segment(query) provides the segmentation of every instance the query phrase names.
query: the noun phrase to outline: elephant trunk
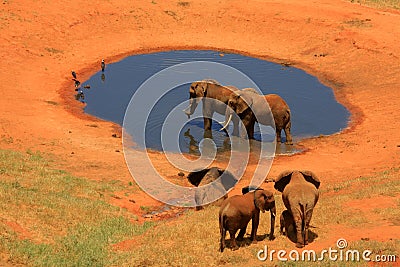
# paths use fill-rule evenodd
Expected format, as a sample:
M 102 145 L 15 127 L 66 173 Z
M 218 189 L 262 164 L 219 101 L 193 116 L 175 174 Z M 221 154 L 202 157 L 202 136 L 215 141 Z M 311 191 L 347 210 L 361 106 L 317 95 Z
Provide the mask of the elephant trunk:
M 275 220 L 276 214 L 276 207 L 275 205 L 270 209 L 271 221 L 269 238 L 271 241 L 274 237 Z
M 188 117 L 189 119 L 191 114 L 192 115 L 197 107 L 199 101 L 195 98 L 190 98 L 190 102 L 188 107 L 182 111 L 188 116 Z

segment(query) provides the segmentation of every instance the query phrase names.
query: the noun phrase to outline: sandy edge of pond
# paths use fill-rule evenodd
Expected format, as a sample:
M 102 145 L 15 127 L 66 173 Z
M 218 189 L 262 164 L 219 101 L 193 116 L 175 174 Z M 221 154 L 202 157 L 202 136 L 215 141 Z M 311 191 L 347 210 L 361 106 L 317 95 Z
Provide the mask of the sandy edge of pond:
M 55 165 L 74 174 L 96 180 L 120 180 L 127 183 L 132 180 L 123 158 L 120 126 L 83 114 L 83 106 L 73 99 L 74 88 L 70 73 L 73 68 L 82 82 L 98 71 L 102 57 L 108 63 L 117 61 L 128 55 L 174 49 L 213 49 L 244 54 L 281 63 L 288 63 L 318 77 L 324 84 L 333 88 L 337 100 L 348 108 L 352 114 L 349 128 L 338 134 L 300 141 L 300 145 L 308 151 L 298 155 L 275 158 L 269 177 L 274 177 L 286 169 L 308 169 L 314 171 L 326 185 L 351 179 L 400 166 L 400 105 L 399 101 L 400 69 L 399 58 L 400 12 L 392 10 L 379 10 L 344 1 L 275 1 L 271 2 L 259 1 L 197 1 L 183 7 L 174 2 L 163 3 L 110 1 L 83 4 L 78 0 L 48 2 L 15 0 L 3 1 L 0 28 L 0 52 L 2 60 L 0 78 L 2 93 L 0 100 L 0 144 L 3 149 L 42 151 L 52 157 Z M 140 206 L 160 205 L 157 201 L 142 193 L 135 193 L 121 200 L 109 200 L 114 204 L 126 207 L 131 211 L 140 214 Z M 370 235 L 371 239 L 386 241 L 390 235 L 400 236 L 399 226 L 378 226 Z M 164 162 L 163 154 L 155 153 L 151 156 L 167 176 L 175 176 L 177 171 Z M 351 229 L 353 239 L 359 238 L 365 229 Z M 255 166 L 249 166 L 241 185 L 245 184 Z M 322 242 L 334 242 L 337 238 L 333 230 L 331 239 Z M 133 198 L 135 203 L 129 202 L 127 198 Z

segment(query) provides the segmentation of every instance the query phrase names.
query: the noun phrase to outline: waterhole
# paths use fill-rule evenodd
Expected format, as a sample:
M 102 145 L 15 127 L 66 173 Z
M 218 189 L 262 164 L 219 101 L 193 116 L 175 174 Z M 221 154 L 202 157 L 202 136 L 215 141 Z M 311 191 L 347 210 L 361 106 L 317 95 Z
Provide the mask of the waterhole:
M 85 107 L 85 112 L 105 120 L 112 121 L 122 125 L 125 111 L 131 98 L 142 83 L 156 73 L 168 67 L 181 63 L 196 61 L 210 61 L 225 64 L 242 72 L 258 85 L 263 94 L 278 94 L 287 102 L 291 110 L 292 132 L 294 143 L 304 138 L 323 135 L 328 135 L 338 132 L 347 127 L 350 114 L 347 109 L 336 101 L 331 88 L 324 85 L 315 77 L 300 69 L 238 54 L 228 53 L 222 53 L 218 51 L 184 50 L 135 55 L 112 64 L 107 64 L 104 73 L 100 69 L 88 80 L 82 83 L 80 89 L 84 95 Z M 161 127 L 169 112 L 176 106 L 189 98 L 189 83 L 178 86 L 167 92 L 154 106 L 148 118 L 146 126 L 146 146 L 151 149 L 163 150 L 161 142 Z M 188 120 L 178 135 L 179 148 L 182 152 L 199 153 L 203 136 L 203 122 L 201 118 Z M 215 114 L 212 126 L 213 138 L 218 150 L 229 149 L 225 133 L 218 131 L 222 126 L 216 122 L 225 120 L 222 115 Z M 298 151 L 295 146 L 287 146 L 280 144 L 277 148 L 277 154 L 294 153 Z M 239 88 L 244 88 L 250 85 L 238 81 L 234 84 L 227 81 L 218 81 L 225 85 L 233 85 Z M 198 80 L 207 79 L 213 79 L 217 77 L 198 77 Z M 201 113 L 201 105 L 197 105 L 197 112 Z M 282 132 L 283 142 L 286 136 Z M 259 134 L 255 132 L 256 140 Z M 182 117 L 186 115 L 182 111 Z

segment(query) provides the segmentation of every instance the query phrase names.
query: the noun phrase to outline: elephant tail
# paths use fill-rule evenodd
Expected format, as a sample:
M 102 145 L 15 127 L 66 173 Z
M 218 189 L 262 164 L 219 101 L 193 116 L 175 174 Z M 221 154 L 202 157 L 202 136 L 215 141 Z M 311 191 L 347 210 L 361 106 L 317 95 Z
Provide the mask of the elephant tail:
M 302 223 L 302 232 L 304 235 L 305 231 L 305 219 L 307 208 L 307 204 L 305 204 L 299 203 L 300 207 L 300 211 Z

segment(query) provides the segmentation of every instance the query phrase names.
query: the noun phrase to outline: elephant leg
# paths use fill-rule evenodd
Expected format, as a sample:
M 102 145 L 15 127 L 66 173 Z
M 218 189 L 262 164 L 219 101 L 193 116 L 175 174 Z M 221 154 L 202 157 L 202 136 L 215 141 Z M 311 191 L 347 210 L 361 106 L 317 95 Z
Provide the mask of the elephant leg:
M 257 213 L 253 216 L 252 221 L 252 229 L 250 238 L 254 244 L 255 243 L 257 242 L 256 235 L 259 223 L 259 213 Z
M 248 134 L 248 139 L 254 139 L 254 131 L 255 121 L 251 121 L 247 123 L 248 124 L 244 126 L 246 126 L 247 136 Z
M 247 129 L 245 125 L 243 124 L 241 124 L 240 134 L 240 138 L 245 139 L 248 137 L 247 134 Z
M 293 145 L 293 143 L 291 134 L 290 130 L 291 132 L 291 122 L 289 121 L 286 125 L 284 129 L 285 134 L 286 138 L 286 144 L 289 145 Z
M 304 232 L 305 230 L 304 237 L 304 244 L 307 245 L 308 245 L 309 229 L 309 225 L 311 220 L 312 214 L 312 210 L 310 210 L 306 212 L 305 221 L 305 227 Z
M 276 207 L 274 206 L 270 211 L 271 221 L 270 226 L 270 230 L 269 239 L 272 240 L 274 239 L 275 222 L 276 211 Z
M 285 235 L 284 230 L 285 226 L 285 222 L 283 214 L 280 218 L 280 234 L 281 234 Z M 286 230 L 286 235 L 287 233 L 287 228 Z
M 294 227 L 295 225 L 297 239 L 296 243 L 296 247 L 300 248 L 304 247 L 303 229 L 303 222 L 302 217 L 299 213 L 295 212 L 294 214 L 292 211 L 294 222 Z
M 245 228 L 241 228 L 238 235 L 236 239 L 239 241 L 242 241 L 244 238 L 245 232 L 246 234 L 246 228 L 248 227 L 243 227 Z
M 232 120 L 233 122 L 233 130 L 232 135 L 235 136 L 239 136 L 239 118 L 237 116 L 233 116 Z
M 235 236 L 237 231 L 238 230 L 229 230 L 229 232 L 231 240 L 231 244 L 232 250 L 237 250 L 239 248 L 236 242 Z
M 276 130 L 276 141 L 277 143 L 281 143 L 281 133 L 282 129 L 279 127 L 277 127 Z
M 204 117 L 204 130 L 207 131 L 211 131 L 212 120 L 211 117 Z
M 224 249 L 226 245 L 225 246 L 226 231 L 225 229 L 221 229 L 221 233 L 220 246 L 220 252 L 223 252 Z
M 210 130 L 205 130 L 203 136 L 203 138 L 208 138 L 212 139 L 213 138 L 212 135 L 212 131 Z

